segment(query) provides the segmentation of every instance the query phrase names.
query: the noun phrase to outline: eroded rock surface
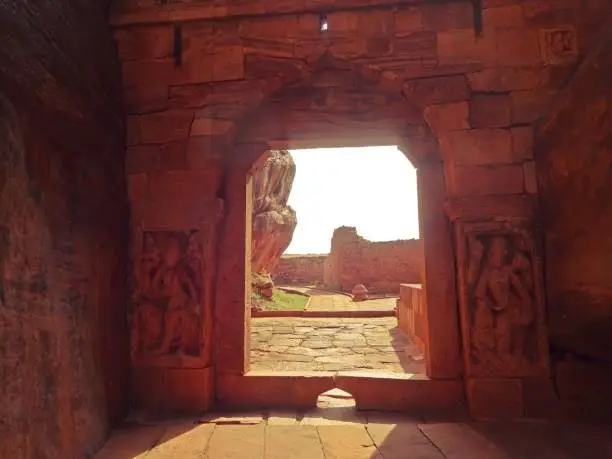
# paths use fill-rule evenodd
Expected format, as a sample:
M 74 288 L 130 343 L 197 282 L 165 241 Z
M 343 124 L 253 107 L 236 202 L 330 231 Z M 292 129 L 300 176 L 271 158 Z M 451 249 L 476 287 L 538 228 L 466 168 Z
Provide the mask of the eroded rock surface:
M 609 108 L 612 92 L 609 82 L 612 77 L 612 63 L 609 58 L 612 48 L 612 34 L 608 33 L 599 46 L 585 60 L 569 85 L 557 110 L 540 128 L 537 136 L 536 155 L 546 249 L 546 283 L 550 335 L 552 343 L 562 350 L 599 359 L 612 360 L 612 341 L 609 334 L 612 329 L 612 238 L 612 207 L 610 200 L 612 191 L 612 113 Z
M 0 28 L 4 40 L 0 52 L 0 458 L 36 458 L 45 459 L 90 457 L 103 443 L 111 423 L 122 419 L 128 406 L 128 359 L 125 320 L 128 219 L 124 173 L 125 129 L 121 106 L 119 69 L 106 16 L 106 2 L 14 1 L 0 3 Z
M 290 244 L 297 222 L 296 213 L 287 203 L 297 168 L 288 150 L 272 150 L 268 152 L 268 157 L 259 165 L 255 167 L 253 177 L 253 208 L 252 231 L 252 273 L 271 273 L 278 263 L 282 254 Z

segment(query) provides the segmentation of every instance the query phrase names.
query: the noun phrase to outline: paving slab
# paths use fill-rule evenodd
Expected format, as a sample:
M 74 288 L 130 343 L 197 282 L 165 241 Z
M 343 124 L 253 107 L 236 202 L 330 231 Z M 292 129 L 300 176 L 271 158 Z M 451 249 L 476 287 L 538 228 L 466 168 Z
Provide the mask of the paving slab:
M 263 459 L 264 455 L 265 434 L 266 424 L 258 424 L 256 425 L 220 425 L 216 426 L 211 437 L 206 455 L 206 459 Z
M 358 370 L 396 373 L 425 374 L 425 363 L 422 350 L 414 339 L 404 334 L 397 326 L 397 320 L 393 317 L 369 318 L 311 318 L 285 317 L 283 318 L 253 318 L 251 326 L 252 331 L 251 346 L 251 366 L 252 370 L 293 371 L 309 370 L 316 371 L 351 371 Z
M 133 427 L 121 428 L 114 431 L 102 449 L 96 454 L 96 459 L 139 459 L 143 458 L 148 454 L 149 450 L 155 446 L 162 437 L 166 428 L 162 426 L 131 426 Z
M 195 425 L 193 422 L 189 423 L 186 422 L 173 425 L 167 427 L 163 436 L 147 455 L 146 459 L 172 459 L 176 458 L 187 459 L 202 459 L 205 455 L 210 438 L 215 428 L 215 424 L 205 424 Z
M 325 454 L 326 459 L 371 459 L 377 455 L 377 450 L 372 439 L 366 430 L 364 426 L 358 425 L 350 426 L 321 426 L 317 427 L 321 441 Z
M 422 424 L 418 427 L 423 433 L 442 453 L 446 459 L 511 459 L 507 454 L 494 443 L 472 429 L 469 425 L 462 423 L 436 423 L 434 424 Z
M 264 459 L 326 459 L 323 451 L 323 447 L 319 438 L 319 434 L 314 426 L 291 426 L 269 425 L 266 430 Z
M 169 459 L 174 457 L 184 459 L 405 459 L 563 459 L 612 458 L 612 430 L 610 426 L 567 422 L 528 421 L 467 423 L 453 422 L 423 424 L 417 419 L 398 413 L 368 412 L 366 422 L 362 424 L 364 413 L 343 405 L 352 399 L 345 393 L 335 390 L 326 393 L 328 408 L 319 408 L 316 415 L 306 416 L 313 424 L 304 423 L 297 411 L 271 412 L 266 418 L 259 413 L 208 415 L 209 419 L 220 423 L 194 424 L 193 420 L 158 421 L 158 425 L 130 425 L 113 431 L 105 446 L 95 455 L 93 459 Z M 227 418 L 258 421 L 256 424 L 223 424 Z M 361 418 L 360 422 L 346 421 L 350 417 Z M 335 424 L 328 422 L 335 418 L 345 418 Z

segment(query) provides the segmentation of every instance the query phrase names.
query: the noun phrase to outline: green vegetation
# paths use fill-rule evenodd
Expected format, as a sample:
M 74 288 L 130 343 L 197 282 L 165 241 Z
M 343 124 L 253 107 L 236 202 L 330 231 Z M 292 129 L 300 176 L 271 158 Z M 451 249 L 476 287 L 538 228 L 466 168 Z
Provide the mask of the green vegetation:
M 274 289 L 273 296 L 270 300 L 255 292 L 253 294 L 253 304 L 259 304 L 264 310 L 269 311 L 294 310 L 301 311 L 305 309 L 309 297 L 295 293 L 288 292 L 278 289 Z

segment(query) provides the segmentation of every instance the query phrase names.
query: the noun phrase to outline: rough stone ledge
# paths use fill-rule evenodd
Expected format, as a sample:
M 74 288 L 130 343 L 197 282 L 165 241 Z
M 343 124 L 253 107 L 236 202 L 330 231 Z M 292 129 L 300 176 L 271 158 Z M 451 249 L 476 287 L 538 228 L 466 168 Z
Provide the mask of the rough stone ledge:
M 392 310 L 366 310 L 344 311 L 300 311 L 296 310 L 276 311 L 259 311 L 253 310 L 250 317 L 257 318 L 293 317 L 314 318 L 362 318 L 385 317 L 394 317 L 396 313 Z
M 377 372 L 276 372 L 255 371 L 240 375 L 226 375 L 216 382 L 221 390 L 219 404 L 224 409 L 235 409 L 239 410 L 269 408 L 314 409 L 319 395 L 332 389 L 338 388 L 349 393 L 355 398 L 358 410 L 407 411 L 433 409 L 444 411 L 453 411 L 464 407 L 463 382 L 459 380 L 431 380 L 422 375 L 396 374 Z

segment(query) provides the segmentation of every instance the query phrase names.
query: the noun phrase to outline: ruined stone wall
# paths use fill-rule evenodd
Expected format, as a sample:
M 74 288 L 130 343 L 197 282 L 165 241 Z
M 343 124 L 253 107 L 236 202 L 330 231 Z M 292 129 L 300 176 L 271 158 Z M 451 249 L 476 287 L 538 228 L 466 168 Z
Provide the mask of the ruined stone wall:
M 125 320 L 127 249 L 127 213 L 124 171 L 124 130 L 118 68 L 103 2 L 0 1 L 0 26 L 3 44 L 0 48 L 0 337 L 0 458 L 88 458 L 104 441 L 110 425 L 120 420 L 127 410 L 128 350 Z
M 283 255 L 281 258 L 272 276 L 276 284 L 296 284 L 300 283 L 315 284 L 322 283 L 324 276 L 324 265 L 328 255 Z
M 612 360 L 612 344 L 610 337 L 612 326 L 612 266 L 609 261 L 612 256 L 612 207 L 610 200 L 612 189 L 612 116 L 610 112 L 612 67 L 609 57 L 612 50 L 612 35 L 607 31 L 597 47 L 593 49 L 564 92 L 562 99 L 550 117 L 538 129 L 536 151 L 546 249 L 546 281 L 549 306 L 549 327 L 552 341 L 560 350 L 601 360 Z
M 423 251 L 422 240 L 405 240 L 378 242 L 371 242 L 358 235 L 356 229 L 352 227 L 342 227 L 335 230 L 332 238 L 331 251 L 325 263 L 324 282 L 327 287 L 349 291 L 357 284 L 363 284 L 372 292 L 389 292 L 398 293 L 400 284 L 405 283 L 421 284 L 422 280 L 423 261 Z

